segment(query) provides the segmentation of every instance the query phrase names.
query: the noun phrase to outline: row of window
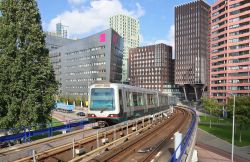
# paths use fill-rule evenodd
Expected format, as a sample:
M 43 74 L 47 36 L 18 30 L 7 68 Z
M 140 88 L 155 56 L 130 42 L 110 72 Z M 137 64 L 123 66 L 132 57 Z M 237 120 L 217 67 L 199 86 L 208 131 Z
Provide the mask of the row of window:
M 67 56 L 72 55 L 74 55 L 84 53 L 95 51 L 97 51 L 105 48 L 105 46 L 97 46 L 99 47 L 94 47 L 80 50 L 79 51 L 67 52 L 66 54 Z
M 234 38 L 229 40 L 230 43 L 237 42 L 246 41 L 244 40 L 249 40 L 249 36 L 244 36 L 246 37 Z
M 229 36 L 234 36 L 244 34 L 249 32 L 250 30 L 250 29 L 244 29 L 242 30 L 237 31 L 233 32 L 231 32 L 230 31 Z
M 97 78 L 80 78 L 68 79 L 64 80 L 67 82 L 88 82 L 97 81 L 106 80 L 106 77 L 99 77 Z
M 249 54 L 250 52 L 249 50 L 244 50 L 246 51 L 233 52 L 229 53 L 229 56 L 232 57 L 237 56 L 241 56 Z M 220 59 L 226 57 L 226 54 L 219 54 L 221 55 L 214 56 L 213 55 L 211 59 L 214 60 Z
M 229 86 L 227 89 L 230 90 L 250 90 L 250 87 L 248 86 Z M 226 87 L 227 86 L 220 86 L 216 87 L 211 87 L 211 90 L 226 90 Z
M 68 92 L 67 91 L 66 96 L 83 96 L 83 95 L 87 96 L 89 94 L 86 92 Z
M 229 49 L 232 50 L 238 49 L 245 48 L 249 47 L 249 43 L 242 43 L 244 44 L 239 44 L 231 46 L 229 46 Z M 225 47 L 221 47 L 223 48 L 215 49 L 212 51 L 213 54 L 222 52 L 226 50 L 228 48 Z
M 101 54 L 99 54 L 88 56 L 79 57 L 67 59 L 67 61 L 73 62 L 83 60 L 93 59 L 97 58 L 101 58 L 105 57 L 105 53 Z
M 237 10 L 233 10 L 235 11 L 230 12 L 230 15 L 234 15 L 238 14 L 249 11 L 250 10 L 250 6 Z
M 248 76 L 249 74 L 249 72 L 239 72 L 237 73 L 228 73 L 228 77 L 229 76 L 235 77 L 242 76 Z M 221 73 L 223 74 L 214 74 L 213 73 L 212 78 L 214 78 L 226 77 L 227 75 L 226 73 Z
M 70 69 L 71 68 L 76 68 L 81 67 L 79 68 L 84 67 L 97 66 L 104 65 L 107 63 L 105 62 L 97 62 L 93 63 L 89 63 L 85 64 L 75 65 L 66 66 L 66 68 Z
M 106 72 L 106 69 L 102 69 L 100 70 L 83 71 L 73 72 L 66 73 L 63 75 L 73 76 L 77 75 L 90 74 L 102 73 Z
M 226 97 L 226 93 L 212 93 L 212 96 L 217 97 Z M 239 96 L 247 96 L 245 95 L 250 96 L 250 93 L 234 93 L 234 95 Z M 223 100 L 220 101 L 223 102 Z

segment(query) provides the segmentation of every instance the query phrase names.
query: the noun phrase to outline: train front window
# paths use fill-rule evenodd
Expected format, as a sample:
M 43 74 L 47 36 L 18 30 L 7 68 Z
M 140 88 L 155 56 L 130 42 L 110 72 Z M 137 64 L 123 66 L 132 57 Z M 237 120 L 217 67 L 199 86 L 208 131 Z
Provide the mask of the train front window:
M 109 88 L 92 88 L 91 91 L 91 95 L 90 97 L 91 101 L 90 106 L 90 110 L 105 111 L 115 110 L 114 90 L 115 89 Z

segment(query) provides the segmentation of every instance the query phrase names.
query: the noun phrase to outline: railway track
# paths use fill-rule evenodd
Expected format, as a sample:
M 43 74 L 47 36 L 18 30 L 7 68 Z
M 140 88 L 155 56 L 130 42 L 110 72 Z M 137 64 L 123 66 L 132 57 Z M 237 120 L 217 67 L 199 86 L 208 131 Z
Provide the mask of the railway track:
M 127 150 L 131 150 L 133 148 L 138 150 L 139 146 L 145 147 L 149 146 L 152 150 L 150 152 L 144 153 L 144 161 L 146 161 L 155 155 L 157 151 L 172 136 L 173 133 L 170 133 L 167 137 L 161 135 L 165 133 L 162 128 L 166 128 L 165 132 L 171 130 L 168 130 L 170 127 L 176 131 L 180 125 L 174 124 L 182 122 L 186 124 L 188 120 L 183 121 L 183 116 L 187 115 L 188 113 L 181 109 L 169 118 L 164 119 L 170 124 L 162 122 L 152 122 L 152 120 L 143 120 L 139 120 L 138 123 L 133 122 L 127 125 L 123 125 L 115 126 L 117 128 L 113 129 L 112 127 L 99 130 L 91 130 L 93 134 L 80 139 L 74 142 L 74 148 L 77 149 L 84 148 L 85 152 L 84 156 L 100 158 L 104 158 L 100 156 L 96 156 L 101 153 L 105 153 L 101 156 L 105 156 L 109 159 L 108 156 L 109 152 L 103 150 L 112 149 L 112 152 L 119 150 L 120 149 L 115 148 L 116 145 L 121 144 L 119 146 L 127 148 Z M 69 139 L 71 136 L 71 141 L 66 144 L 39 152 L 35 156 L 37 161 L 47 162 L 62 161 L 79 161 L 83 160 L 82 156 L 76 156 L 73 152 L 72 137 L 69 132 L 68 134 L 65 134 Z M 33 158 L 30 153 L 27 157 L 16 160 L 16 162 L 33 161 Z M 123 156 L 124 158 L 121 158 L 122 161 L 126 157 L 120 150 L 120 154 L 111 156 L 114 157 L 107 161 L 113 161 L 112 159 Z M 153 136 L 149 136 L 147 132 L 149 132 L 156 137 L 156 133 L 158 139 L 162 139 L 159 141 L 155 141 Z M 137 142 L 133 143 L 135 137 L 142 137 L 141 142 Z M 108 139 L 109 143 L 102 143 L 100 140 L 104 138 Z M 136 151 L 134 151 L 134 157 L 141 159 Z M 54 141 L 47 138 L 46 144 L 49 144 Z M 154 144 L 145 142 L 145 139 L 152 141 Z M 122 145 L 131 143 L 131 147 L 124 146 Z M 79 132 L 82 136 L 85 133 L 81 130 Z M 40 147 L 34 142 L 33 147 Z M 21 147 L 19 150 L 9 150 L 12 151 L 20 151 Z M 96 131 L 98 131 L 98 141 L 97 136 Z M 77 132 L 71 132 L 72 134 L 76 134 Z M 0 162 L 1 162 L 1 151 L 0 153 Z M 63 140 L 59 138 L 54 140 Z M 182 129 L 183 129 L 184 125 L 181 125 Z M 116 142 L 120 139 L 120 143 Z M 146 153 L 149 158 L 146 158 Z M 15 161 L 13 160 L 7 160 L 10 161 Z
M 177 115 L 176 115 L 170 120 L 159 124 L 153 129 L 152 129 L 139 137 L 121 145 L 121 146 L 115 148 L 108 152 L 96 157 L 91 160 L 88 161 L 93 162 L 97 162 L 95 161 L 102 162 L 107 161 L 111 162 L 115 162 L 120 161 L 118 162 L 127 161 L 134 161 L 147 162 L 152 160 L 158 153 L 161 148 L 168 142 L 175 132 L 179 130 L 183 130 L 187 123 L 191 118 L 191 114 L 185 110 L 181 109 L 179 109 Z M 83 159 L 82 159 L 78 159 L 74 161 L 87 161 Z M 165 132 L 167 131 L 168 133 Z
M 54 147 L 57 147 L 64 144 L 68 141 L 72 139 L 74 137 L 80 136 L 81 139 L 85 134 L 92 134 L 93 131 L 92 128 L 88 128 L 83 130 L 84 129 L 74 131 L 64 134 L 59 135 L 52 137 L 39 140 L 32 142 L 14 146 L 0 150 L 0 162 L 5 161 L 13 161 L 30 155 L 31 150 L 35 150 L 38 152 L 42 152 L 46 150 L 46 149 L 50 149 Z
M 67 144 L 61 145 L 57 147 L 45 150 L 37 153 L 36 156 L 37 161 L 68 161 L 72 159 L 72 141 L 73 137 L 71 137 L 71 140 Z M 88 151 L 90 151 L 96 148 L 96 129 L 88 131 L 92 131 L 92 135 L 86 136 L 83 135 L 84 132 L 82 130 L 82 138 L 74 143 L 75 147 L 76 148 L 80 148 L 84 146 L 85 149 L 86 147 Z M 100 134 L 99 133 L 99 138 L 104 138 L 102 137 L 106 136 L 112 140 L 113 140 L 112 133 L 113 135 L 114 131 L 111 127 L 100 130 L 98 130 Z M 126 125 L 122 125 L 121 127 L 116 128 L 117 139 L 120 136 L 122 136 L 120 132 L 122 130 L 124 135 L 125 132 L 126 134 Z M 32 161 L 33 157 L 29 155 L 16 161 L 17 162 Z M 131 129 L 128 131 L 132 131 L 132 127 L 136 125 L 136 123 L 132 123 L 132 125 L 127 126 Z M 142 120 L 137 123 L 138 127 L 139 127 L 144 124 Z M 9 151 L 19 152 L 21 148 L 17 149 L 14 149 Z M 50 144 L 53 140 L 50 140 L 46 142 L 46 144 Z M 31 145 L 35 146 L 33 147 L 39 148 L 39 145 L 38 147 L 35 143 Z M 5 161 L 15 161 L 13 160 L 7 159 L 9 160 L 2 160 Z M 64 134 L 70 137 L 70 133 L 68 134 Z M 57 138 L 57 140 L 63 140 L 58 138 Z M 26 146 L 22 146 L 23 149 Z M 85 133 L 90 133 L 86 131 Z M 0 158 L 0 162 L 1 162 L 1 156 Z M 75 134 L 78 132 L 72 133 Z

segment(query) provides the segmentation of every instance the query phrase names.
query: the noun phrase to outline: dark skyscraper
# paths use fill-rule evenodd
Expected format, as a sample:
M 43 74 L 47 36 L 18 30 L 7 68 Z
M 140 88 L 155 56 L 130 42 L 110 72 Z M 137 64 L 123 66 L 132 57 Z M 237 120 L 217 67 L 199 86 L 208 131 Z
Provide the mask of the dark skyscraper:
M 174 61 L 172 58 L 172 47 L 161 43 L 162 44 L 151 45 L 142 47 L 132 48 L 129 51 L 129 74 L 130 80 L 132 85 L 143 87 L 143 88 L 154 89 L 162 91 L 165 84 L 173 84 L 174 80 Z
M 175 72 L 175 83 L 182 86 L 185 94 L 185 98 L 189 100 L 198 100 L 201 96 L 203 91 L 207 85 L 208 81 L 208 57 L 209 51 L 208 47 L 209 43 L 209 18 L 210 6 L 201 0 L 196 1 L 181 5 L 175 8 L 175 48 L 176 59 Z

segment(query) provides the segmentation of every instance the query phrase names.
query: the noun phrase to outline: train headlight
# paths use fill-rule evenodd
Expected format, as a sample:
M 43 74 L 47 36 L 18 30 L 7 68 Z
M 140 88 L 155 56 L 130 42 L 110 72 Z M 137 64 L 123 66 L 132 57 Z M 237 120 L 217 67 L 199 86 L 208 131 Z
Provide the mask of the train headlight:
M 88 114 L 88 117 L 92 118 L 90 117 L 96 117 L 96 115 L 94 114 Z
M 117 115 L 119 114 L 111 114 L 107 117 L 116 118 L 120 117 Z

